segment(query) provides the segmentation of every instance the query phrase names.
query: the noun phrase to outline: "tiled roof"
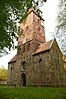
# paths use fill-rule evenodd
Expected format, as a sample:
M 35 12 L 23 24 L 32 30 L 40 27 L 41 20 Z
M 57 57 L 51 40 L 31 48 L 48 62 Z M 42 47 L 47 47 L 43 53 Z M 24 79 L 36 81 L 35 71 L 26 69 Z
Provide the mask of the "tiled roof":
M 16 62 L 17 56 L 16 54 L 8 63 L 8 64 L 14 62 Z
M 53 43 L 53 40 L 51 40 L 49 41 L 38 46 L 38 47 L 34 53 L 33 54 L 33 55 L 46 51 L 50 49 Z

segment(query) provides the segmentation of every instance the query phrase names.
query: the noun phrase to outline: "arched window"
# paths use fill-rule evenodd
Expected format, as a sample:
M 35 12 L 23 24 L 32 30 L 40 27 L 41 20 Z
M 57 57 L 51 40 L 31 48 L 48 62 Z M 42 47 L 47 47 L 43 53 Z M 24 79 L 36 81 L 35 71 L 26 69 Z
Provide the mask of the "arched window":
M 25 51 L 25 45 L 23 45 L 22 50 L 24 53 Z
M 29 26 L 26 27 L 26 32 L 28 32 L 29 28 Z
M 30 43 L 28 43 L 27 45 L 27 49 L 29 52 L 30 47 Z
M 11 66 L 11 72 L 13 68 Z
M 42 58 L 40 58 L 39 61 L 40 64 L 42 62 Z
M 26 67 L 26 63 L 27 62 L 23 61 L 21 63 L 23 69 L 27 68 Z
M 37 20 L 38 24 L 40 23 L 40 19 Z
M 38 33 L 40 33 L 40 27 L 38 27 Z

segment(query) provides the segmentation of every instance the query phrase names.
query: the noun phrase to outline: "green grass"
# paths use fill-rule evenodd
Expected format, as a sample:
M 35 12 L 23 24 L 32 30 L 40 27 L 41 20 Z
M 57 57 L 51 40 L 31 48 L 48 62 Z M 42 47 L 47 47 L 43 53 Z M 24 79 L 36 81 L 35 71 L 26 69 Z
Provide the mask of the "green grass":
M 44 87 L 14 87 L 0 86 L 0 99 L 66 99 L 66 88 L 58 88 Z

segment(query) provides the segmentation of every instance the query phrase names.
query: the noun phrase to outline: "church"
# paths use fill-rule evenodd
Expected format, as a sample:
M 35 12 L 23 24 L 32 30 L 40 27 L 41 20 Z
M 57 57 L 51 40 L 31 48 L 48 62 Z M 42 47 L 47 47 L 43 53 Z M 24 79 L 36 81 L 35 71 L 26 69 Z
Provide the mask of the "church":
M 65 73 L 63 59 L 63 54 L 62 54 L 58 45 L 55 39 L 51 40 L 47 42 L 46 41 L 45 33 L 44 20 L 40 15 L 38 15 L 36 11 L 32 8 L 30 9 L 29 9 L 27 17 L 20 23 L 19 30 L 20 34 L 18 38 L 18 42 L 17 55 L 14 56 L 8 63 L 8 71 L 7 84 L 11 85 L 20 86 L 36 86 L 53 85 L 65 85 L 66 83 L 65 77 Z

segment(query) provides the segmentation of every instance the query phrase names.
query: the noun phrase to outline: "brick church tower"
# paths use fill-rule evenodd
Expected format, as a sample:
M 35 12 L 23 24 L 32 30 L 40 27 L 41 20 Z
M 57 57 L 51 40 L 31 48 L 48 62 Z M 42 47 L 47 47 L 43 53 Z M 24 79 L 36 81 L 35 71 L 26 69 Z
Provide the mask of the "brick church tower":
M 7 83 L 11 85 L 28 86 L 45 85 L 64 85 L 66 84 L 65 75 L 63 60 L 62 61 L 63 57 L 63 56 L 61 52 L 55 39 L 53 40 L 51 40 L 47 42 L 46 41 L 45 35 L 44 20 L 42 17 L 37 14 L 33 8 L 30 8 L 27 17 L 22 21 L 19 28 L 20 32 L 20 34 L 18 40 L 18 44 L 17 55 L 15 56 L 9 61 L 8 66 L 8 76 Z
M 19 36 L 18 43 L 19 46 L 23 46 L 24 51 L 28 51 L 28 50 L 30 46 L 30 50 L 34 52 L 38 46 L 39 45 L 46 42 L 45 34 L 44 23 L 44 19 L 42 19 L 42 17 L 37 14 L 33 8 L 31 8 L 28 13 L 28 15 L 26 19 L 20 24 L 20 34 L 22 35 Z

